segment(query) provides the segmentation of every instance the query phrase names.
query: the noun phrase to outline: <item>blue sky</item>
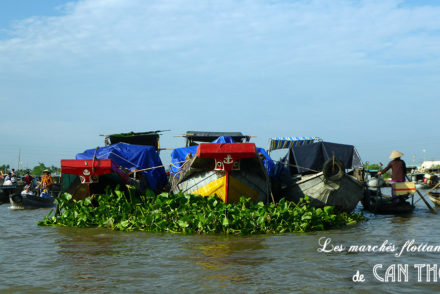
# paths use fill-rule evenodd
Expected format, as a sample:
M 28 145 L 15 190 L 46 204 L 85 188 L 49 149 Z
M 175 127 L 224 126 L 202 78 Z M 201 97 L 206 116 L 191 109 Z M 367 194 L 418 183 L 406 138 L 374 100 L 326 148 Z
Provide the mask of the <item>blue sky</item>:
M 184 145 L 183 138 L 176 137 L 187 130 L 240 131 L 253 136 L 258 146 L 267 147 L 269 138 L 279 136 L 318 136 L 328 141 L 355 145 L 364 161 L 386 163 L 392 150 L 397 149 L 406 154 L 404 158 L 409 164 L 425 159 L 440 159 L 439 113 L 440 105 L 440 6 L 438 1 L 354 0 L 311 1 L 307 0 L 226 0 L 218 1 L 196 0 L 137 0 L 21 1 L 0 1 L 0 103 L 2 111 L 0 126 L 0 162 L 17 167 L 19 149 L 23 167 L 32 167 L 39 162 L 59 166 L 59 159 L 71 158 L 84 150 L 104 145 L 100 134 L 134 131 L 171 129 L 162 136 L 162 147 L 175 148 Z M 169 152 L 162 152 L 162 160 L 169 163 Z

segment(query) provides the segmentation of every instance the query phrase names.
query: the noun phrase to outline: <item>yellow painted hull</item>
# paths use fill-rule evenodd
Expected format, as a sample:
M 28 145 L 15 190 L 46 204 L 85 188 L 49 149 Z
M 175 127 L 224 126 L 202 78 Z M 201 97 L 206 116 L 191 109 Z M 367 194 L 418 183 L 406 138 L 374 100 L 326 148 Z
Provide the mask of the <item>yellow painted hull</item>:
M 198 194 L 202 196 L 212 196 L 216 195 L 220 198 L 225 202 L 230 203 L 238 202 L 242 196 L 250 198 L 255 202 L 259 200 L 259 193 L 247 185 L 232 176 L 228 175 L 225 175 L 210 182 L 196 190 L 190 193 L 194 194 Z M 229 177 L 229 182 L 227 178 L 227 177 Z

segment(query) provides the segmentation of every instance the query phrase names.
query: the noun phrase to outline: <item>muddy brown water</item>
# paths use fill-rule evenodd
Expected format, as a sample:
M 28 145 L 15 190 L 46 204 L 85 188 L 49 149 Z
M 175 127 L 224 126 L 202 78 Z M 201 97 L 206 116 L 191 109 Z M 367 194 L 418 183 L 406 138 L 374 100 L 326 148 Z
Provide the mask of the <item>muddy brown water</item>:
M 368 221 L 344 229 L 300 234 L 260 235 L 243 237 L 215 235 L 198 235 L 162 234 L 138 232 L 123 233 L 102 229 L 85 229 L 58 227 L 40 227 L 36 225 L 51 209 L 21 210 L 11 210 L 7 204 L 0 205 L 0 293 L 58 293 L 62 292 L 85 293 L 280 293 L 421 293 L 438 292 L 440 288 L 439 272 L 430 271 L 430 282 L 426 280 L 426 273 L 422 272 L 421 281 L 418 281 L 418 272 L 414 265 L 421 264 L 440 267 L 440 253 L 417 251 L 404 253 L 399 257 L 394 256 L 408 240 L 414 240 L 416 244 L 427 243 L 440 246 L 440 238 L 438 231 L 440 215 L 432 215 L 420 200 L 413 214 L 406 216 L 376 216 L 365 212 Z M 373 267 L 383 265 L 377 271 L 379 278 L 384 278 L 388 267 L 394 264 L 408 265 L 407 282 L 398 280 L 397 270 L 394 274 L 396 281 L 392 282 L 392 269 L 388 274 L 388 282 L 381 282 L 373 275 Z M 382 245 L 385 241 L 396 246 L 396 252 L 369 252 L 359 253 L 347 252 L 350 245 Z M 345 247 L 345 251 L 328 253 L 318 252 L 320 238 L 331 238 L 331 244 Z M 353 276 L 358 272 L 364 277 L 365 282 L 353 282 Z

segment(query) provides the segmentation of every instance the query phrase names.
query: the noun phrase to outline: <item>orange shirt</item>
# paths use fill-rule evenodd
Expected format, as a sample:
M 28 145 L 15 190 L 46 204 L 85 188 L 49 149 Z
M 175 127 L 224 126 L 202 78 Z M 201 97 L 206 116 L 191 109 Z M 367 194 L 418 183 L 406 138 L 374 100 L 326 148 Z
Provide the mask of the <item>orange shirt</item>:
M 39 186 L 42 188 L 47 188 L 49 187 L 54 183 L 52 177 L 49 175 L 48 174 L 44 174 L 42 178 L 41 182 Z

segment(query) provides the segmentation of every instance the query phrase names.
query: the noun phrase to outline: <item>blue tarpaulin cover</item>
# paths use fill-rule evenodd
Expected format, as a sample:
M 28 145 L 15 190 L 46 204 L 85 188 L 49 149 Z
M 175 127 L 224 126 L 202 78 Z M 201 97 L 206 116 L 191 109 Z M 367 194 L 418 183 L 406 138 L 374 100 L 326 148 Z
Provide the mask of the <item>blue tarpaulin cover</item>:
M 174 175 L 178 174 L 182 165 L 185 160 L 186 156 L 190 153 L 194 156 L 197 152 L 197 146 L 189 146 L 191 147 L 186 147 L 174 149 L 171 154 L 171 162 L 170 173 Z M 265 167 L 269 175 L 272 178 L 275 164 L 267 153 L 263 148 L 257 148 L 257 152 L 262 153 L 265 158 L 263 161 Z M 212 143 L 237 143 L 230 137 L 226 136 L 222 136 L 211 142 Z
M 96 159 L 112 159 L 116 164 L 132 171 L 137 170 L 160 166 L 162 166 L 162 163 L 158 154 L 153 146 L 147 146 L 122 143 L 118 143 L 103 147 L 99 147 L 96 153 Z M 145 176 L 152 190 L 160 189 L 167 183 L 167 178 L 164 167 L 143 171 L 140 173 Z M 76 155 L 76 159 L 93 159 L 95 151 L 95 149 L 89 149 Z

